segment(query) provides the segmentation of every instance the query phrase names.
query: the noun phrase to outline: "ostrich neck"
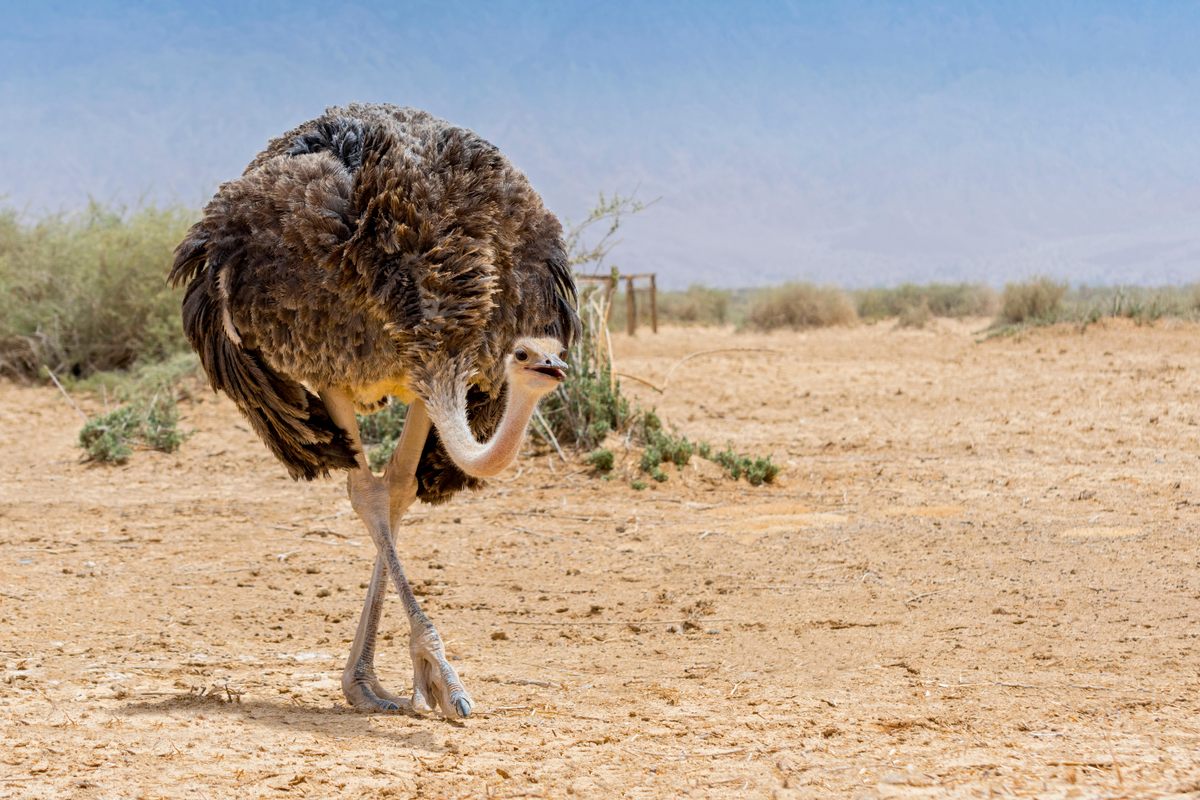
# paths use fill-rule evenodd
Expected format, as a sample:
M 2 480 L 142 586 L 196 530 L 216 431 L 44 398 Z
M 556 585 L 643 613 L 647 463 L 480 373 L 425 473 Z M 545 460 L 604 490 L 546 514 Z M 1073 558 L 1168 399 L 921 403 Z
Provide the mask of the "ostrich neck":
M 487 443 L 477 441 L 469 425 L 466 412 L 465 393 L 458 395 L 453 403 L 432 402 L 429 407 L 430 415 L 447 452 L 460 469 L 472 476 L 482 478 L 494 476 L 515 461 L 530 419 L 540 398 L 529 393 L 515 390 L 510 383 L 504 414 L 496 431 Z

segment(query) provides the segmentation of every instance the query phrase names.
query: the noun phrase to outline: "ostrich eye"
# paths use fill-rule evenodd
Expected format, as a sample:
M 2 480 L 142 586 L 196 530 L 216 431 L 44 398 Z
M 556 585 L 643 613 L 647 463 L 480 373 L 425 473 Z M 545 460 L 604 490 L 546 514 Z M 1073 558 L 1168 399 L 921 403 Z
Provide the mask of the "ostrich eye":
M 560 351 L 559 356 L 559 358 L 565 361 L 567 358 L 567 354 L 568 356 L 567 350 L 563 349 L 565 350 Z
M 527 352 L 523 349 L 517 349 L 514 354 L 515 359 L 519 362 L 523 362 L 527 361 L 528 357 Z

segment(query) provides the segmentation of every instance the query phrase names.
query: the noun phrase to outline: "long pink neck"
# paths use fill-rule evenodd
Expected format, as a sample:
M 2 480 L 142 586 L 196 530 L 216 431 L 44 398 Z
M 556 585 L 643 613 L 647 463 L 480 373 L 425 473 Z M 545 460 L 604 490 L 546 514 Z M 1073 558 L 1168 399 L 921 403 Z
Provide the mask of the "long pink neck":
M 447 452 L 460 469 L 472 477 L 485 478 L 494 476 L 514 462 L 518 454 L 530 419 L 540 398 L 533 394 L 514 390 L 510 383 L 505 409 L 499 427 L 488 442 L 482 443 L 476 439 L 470 427 L 466 411 L 466 396 L 465 385 L 453 393 L 452 398 L 445 395 L 430 397 L 427 402 L 429 415 Z

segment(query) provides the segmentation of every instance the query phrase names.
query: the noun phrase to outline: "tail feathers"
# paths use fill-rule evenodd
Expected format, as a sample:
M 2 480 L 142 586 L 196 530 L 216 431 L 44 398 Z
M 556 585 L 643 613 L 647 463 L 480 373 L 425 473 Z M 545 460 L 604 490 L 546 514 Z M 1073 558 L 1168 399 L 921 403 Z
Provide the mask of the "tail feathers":
M 230 339 L 222 325 L 220 308 L 206 280 L 202 278 L 189 284 L 183 306 L 184 329 L 215 389 L 229 395 L 260 437 L 286 467 L 293 478 L 310 480 L 329 474 L 330 469 L 350 469 L 356 466 L 356 450 L 349 435 L 331 419 L 322 401 L 299 383 L 274 371 L 257 351 L 241 347 Z M 176 272 L 182 268 L 177 260 Z
M 176 249 L 174 256 L 174 262 L 167 279 L 169 284 L 174 288 L 193 281 L 206 266 L 208 237 L 203 228 L 203 222 L 198 222 L 191 227 L 187 236 Z

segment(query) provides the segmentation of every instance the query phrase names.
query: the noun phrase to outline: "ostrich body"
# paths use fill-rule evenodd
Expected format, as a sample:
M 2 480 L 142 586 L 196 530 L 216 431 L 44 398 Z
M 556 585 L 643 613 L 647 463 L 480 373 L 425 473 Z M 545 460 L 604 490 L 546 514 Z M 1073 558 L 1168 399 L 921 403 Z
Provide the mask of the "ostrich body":
M 575 287 L 566 262 L 559 224 L 524 178 L 493 146 L 473 133 L 413 109 L 356 104 L 335 109 L 271 141 L 240 177 L 222 185 L 177 250 L 170 281 L 185 285 L 183 327 L 215 389 L 226 392 L 293 478 L 311 479 L 347 469 L 349 500 L 376 544 L 377 558 L 342 684 L 348 702 L 357 707 L 392 711 L 404 706 L 466 718 L 473 703 L 447 659 L 438 632 L 419 607 L 397 555 L 392 535 L 402 515 L 416 499 L 439 504 L 513 462 L 537 402 L 563 379 L 563 350 L 578 332 Z M 414 676 L 411 701 L 383 689 L 374 671 L 375 638 L 389 576 L 409 617 Z M 362 450 L 355 412 L 379 410 L 390 396 L 410 403 L 400 441 L 382 477 L 371 473 Z

